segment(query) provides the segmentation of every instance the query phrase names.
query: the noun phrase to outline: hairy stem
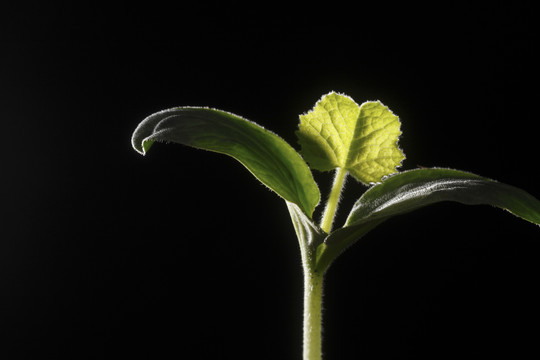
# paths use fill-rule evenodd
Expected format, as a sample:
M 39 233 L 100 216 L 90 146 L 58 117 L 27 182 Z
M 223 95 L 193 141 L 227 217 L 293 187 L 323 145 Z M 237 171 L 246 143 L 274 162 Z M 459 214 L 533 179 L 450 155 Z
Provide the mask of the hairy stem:
M 330 195 L 329 195 L 325 210 L 321 222 L 321 229 L 327 233 L 331 231 L 335 215 L 340 198 L 341 192 L 343 188 L 344 182 L 347 172 L 344 168 L 337 168 L 335 177 L 334 181 Z
M 313 242 L 311 238 L 315 235 L 312 228 L 305 226 L 293 207 L 289 203 L 289 209 L 291 216 L 300 245 L 304 275 L 304 303 L 303 326 L 303 360 L 322 360 L 322 343 L 321 339 L 322 329 L 322 301 L 323 279 L 326 268 L 322 269 L 317 269 L 316 262 L 317 245 L 321 242 Z M 336 172 L 333 185 L 324 213 L 321 223 L 321 227 L 326 233 L 330 232 L 339 201 L 341 193 L 347 173 L 344 169 L 338 168 Z
M 304 268 L 304 313 L 303 336 L 303 360 L 322 360 L 322 347 L 321 338 L 322 326 L 321 328 L 322 318 L 321 313 L 322 305 L 323 274 L 309 270 L 311 269 Z

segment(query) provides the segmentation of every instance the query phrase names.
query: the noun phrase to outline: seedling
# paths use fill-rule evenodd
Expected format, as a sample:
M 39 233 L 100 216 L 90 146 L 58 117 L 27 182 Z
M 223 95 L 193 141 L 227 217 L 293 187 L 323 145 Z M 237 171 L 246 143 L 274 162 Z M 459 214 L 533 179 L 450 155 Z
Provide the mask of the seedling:
M 182 107 L 165 110 L 149 116 L 139 124 L 132 137 L 133 147 L 144 156 L 155 141 L 178 143 L 229 155 L 239 161 L 261 182 L 285 200 L 300 246 L 304 279 L 303 358 L 307 360 L 321 359 L 321 304 L 324 275 L 330 264 L 346 249 L 372 229 L 392 217 L 441 201 L 453 201 L 469 205 L 488 204 L 507 210 L 515 215 L 540 226 L 540 202 L 523 190 L 467 172 L 440 168 L 426 168 L 397 172 L 405 156 L 397 144 L 401 134 L 399 118 L 380 102 L 365 102 L 360 106 L 347 96 L 331 92 L 320 99 L 311 111 L 301 116 L 297 134 L 301 148 L 300 153 L 278 136 L 256 124 L 231 113 L 208 108 Z M 346 176 L 351 177 L 369 187 L 353 206 L 343 226 L 334 228 L 334 220 Z M 313 178 L 311 169 L 336 173 L 320 222 L 313 219 L 313 213 L 320 201 L 319 189 Z

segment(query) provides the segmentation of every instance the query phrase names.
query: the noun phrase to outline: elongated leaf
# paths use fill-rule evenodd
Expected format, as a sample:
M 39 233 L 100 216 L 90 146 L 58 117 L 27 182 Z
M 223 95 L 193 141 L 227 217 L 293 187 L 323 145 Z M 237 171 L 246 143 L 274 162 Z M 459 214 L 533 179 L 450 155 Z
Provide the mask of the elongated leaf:
M 172 142 L 225 154 L 234 158 L 243 164 L 254 176 L 284 199 L 298 205 L 302 211 L 310 217 L 319 201 L 320 194 L 311 172 L 307 165 L 298 153 L 287 143 L 275 134 L 254 123 L 233 114 L 215 109 L 191 107 L 181 107 L 166 110 L 153 114 L 141 122 L 134 132 L 132 139 L 132 145 L 139 152 L 144 155 L 155 141 Z M 216 173 L 216 177 L 225 175 Z
M 332 92 L 324 96 L 309 113 L 299 116 L 301 120 L 297 134 L 302 147 L 301 152 L 312 168 L 322 171 L 327 171 L 339 168 L 345 169 L 358 180 L 364 183 L 378 182 L 384 176 L 394 173 L 405 157 L 397 145 L 398 138 L 401 133 L 399 119 L 385 106 L 379 102 L 366 102 L 359 106 L 349 97 Z
M 390 217 L 406 213 L 437 202 L 446 201 L 452 201 L 470 205 L 486 204 L 504 209 L 515 215 L 540 226 L 540 201 L 521 189 L 466 172 L 448 169 L 418 169 L 402 172 L 390 177 L 366 191 L 362 197 L 355 203 L 344 227 L 330 234 L 325 240 L 325 252 L 322 256 L 321 263 L 329 263 L 341 252 L 369 231 Z
M 445 201 L 453 201 L 469 205 L 487 204 L 507 210 L 517 216 L 534 223 L 540 225 L 540 202 L 528 193 L 518 188 L 462 171 L 447 169 L 419 169 L 400 173 L 369 189 L 355 204 L 346 222 L 346 227 L 378 218 L 386 218 L 396 215 L 405 213 L 436 202 Z

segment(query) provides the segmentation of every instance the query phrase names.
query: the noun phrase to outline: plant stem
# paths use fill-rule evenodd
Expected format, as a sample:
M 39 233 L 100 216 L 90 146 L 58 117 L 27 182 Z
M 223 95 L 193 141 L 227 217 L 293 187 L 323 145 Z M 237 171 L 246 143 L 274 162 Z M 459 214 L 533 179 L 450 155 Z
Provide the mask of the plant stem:
M 323 280 L 325 269 L 316 270 L 316 255 L 318 242 L 311 242 L 309 234 L 310 230 L 303 227 L 300 220 L 293 210 L 292 212 L 290 207 L 291 215 L 300 244 L 304 274 L 304 297 L 303 332 L 303 360 L 322 360 L 322 344 L 321 340 L 322 326 L 322 302 Z M 327 203 L 321 223 L 321 229 L 327 233 L 330 232 L 339 201 L 341 193 L 347 173 L 346 169 L 338 168 L 336 172 L 333 185 Z
M 304 270 L 304 313 L 303 336 L 303 360 L 322 360 L 322 350 L 321 335 L 322 329 L 321 324 L 322 318 L 321 314 L 322 304 L 323 273 L 314 272 L 305 267 Z
M 336 212 L 344 182 L 347 172 L 344 168 L 337 168 L 335 177 L 331 192 L 328 198 L 327 204 L 321 221 L 321 229 L 327 233 L 331 231 L 334 218 Z

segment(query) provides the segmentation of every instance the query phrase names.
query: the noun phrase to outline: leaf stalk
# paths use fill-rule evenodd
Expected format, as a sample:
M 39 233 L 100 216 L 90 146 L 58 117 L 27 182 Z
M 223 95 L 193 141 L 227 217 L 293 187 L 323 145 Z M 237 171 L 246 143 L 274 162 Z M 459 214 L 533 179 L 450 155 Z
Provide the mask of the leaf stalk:
M 337 168 L 331 192 L 330 192 L 320 225 L 321 229 L 328 234 L 332 229 L 332 227 L 335 215 L 339 202 L 347 173 L 347 170 L 344 168 Z

